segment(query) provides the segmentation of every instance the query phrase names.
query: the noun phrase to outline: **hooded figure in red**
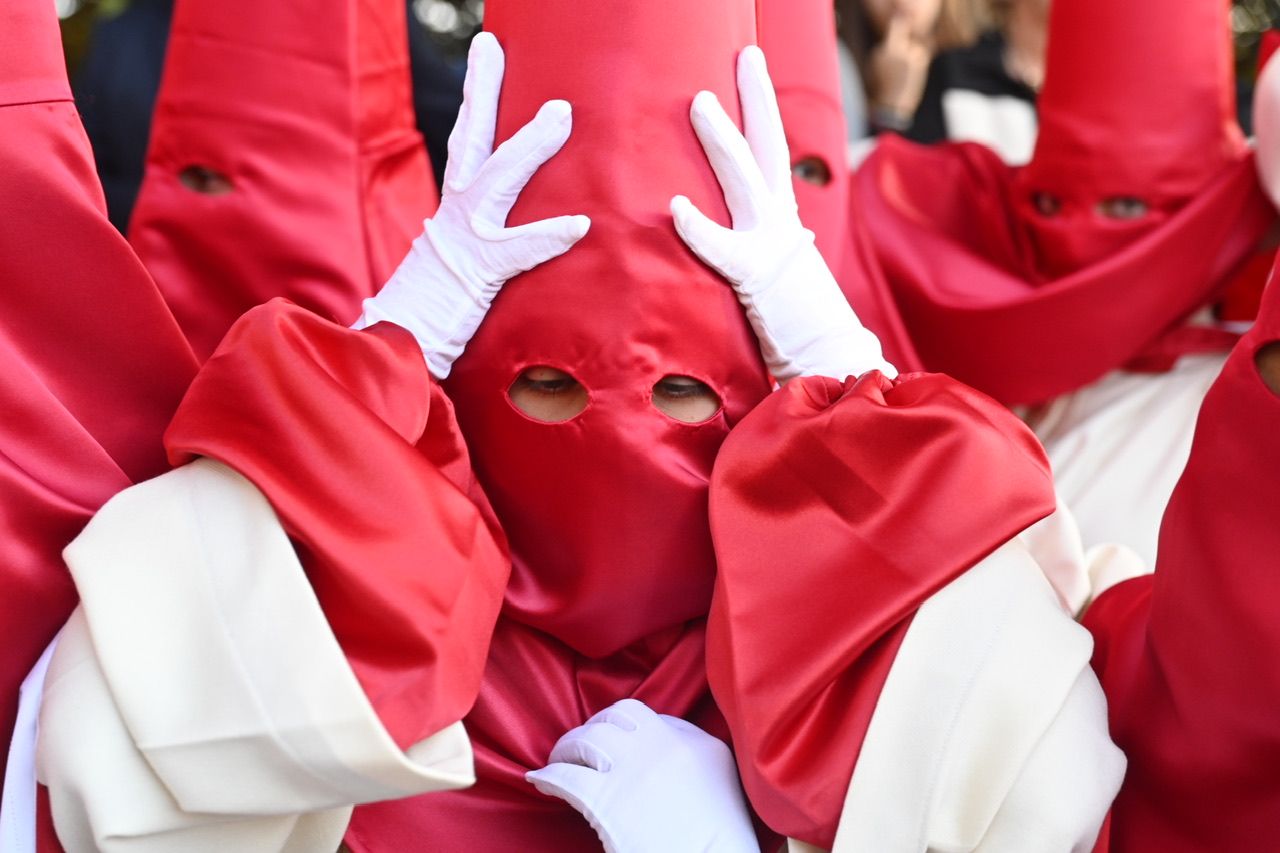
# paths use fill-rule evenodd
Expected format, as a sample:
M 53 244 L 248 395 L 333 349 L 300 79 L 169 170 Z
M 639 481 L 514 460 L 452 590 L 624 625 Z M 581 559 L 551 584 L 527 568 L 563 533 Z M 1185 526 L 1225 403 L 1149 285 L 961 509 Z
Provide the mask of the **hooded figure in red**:
M 660 14 L 636 4 L 492 4 L 486 6 L 486 28 L 502 42 L 507 62 L 496 139 L 508 139 L 552 96 L 573 104 L 573 132 L 561 152 L 534 175 L 508 218 L 509 227 L 572 211 L 591 216 L 591 231 L 571 251 L 516 278 L 504 288 L 445 384 L 482 485 L 511 545 L 512 573 L 476 706 L 465 721 L 475 746 L 479 781 L 473 790 L 380 804 L 357 810 L 347 842 L 356 850 L 396 849 L 429 830 L 488 849 L 590 849 L 599 843 L 577 813 L 534 793 L 523 773 L 542 766 L 557 737 L 622 698 L 637 697 L 656 709 L 718 729 L 703 670 L 703 625 L 716 569 L 705 511 L 712 463 L 729 429 L 770 390 L 755 341 L 731 289 L 681 245 L 666 210 L 672 194 L 686 192 L 713 210 L 724 206 L 688 120 L 688 101 L 703 87 L 733 98 L 733 57 L 756 36 L 753 9 L 748 3 L 678 4 Z M 585 390 L 587 407 L 564 422 L 542 423 L 519 409 L 508 393 L 530 367 L 560 370 Z M 706 421 L 684 424 L 654 404 L 665 377 L 688 377 L 709 387 L 722 404 Z
M 1218 298 L 1241 267 L 1250 261 L 1275 213 L 1259 188 L 1250 154 L 1234 118 L 1233 61 L 1225 0 L 1193 0 L 1172 14 L 1160 3 L 1073 0 L 1052 6 L 1045 86 L 1039 102 L 1041 128 L 1033 160 L 1023 168 L 1008 168 L 987 149 L 970 144 L 923 148 L 892 137 L 884 139 L 853 180 L 853 243 L 841 286 L 899 364 L 945 371 L 1008 404 L 1041 403 L 1085 385 L 1141 357 L 1145 366 L 1167 368 L 1181 353 L 1228 349 L 1231 338 L 1216 330 L 1181 328 L 1190 314 Z
M 130 242 L 157 282 L 200 360 L 207 359 L 231 325 L 247 310 L 279 295 L 344 324 L 357 316 L 359 302 L 386 281 L 439 198 L 413 113 L 404 2 L 347 0 L 319 3 L 185 0 L 176 6 L 149 146 L 145 177 L 129 228 Z

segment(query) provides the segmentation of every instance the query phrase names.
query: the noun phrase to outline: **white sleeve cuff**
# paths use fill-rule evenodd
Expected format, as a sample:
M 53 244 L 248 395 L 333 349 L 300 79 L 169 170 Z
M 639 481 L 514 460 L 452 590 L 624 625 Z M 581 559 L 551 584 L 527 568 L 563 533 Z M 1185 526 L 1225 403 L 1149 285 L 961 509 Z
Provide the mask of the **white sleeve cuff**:
M 41 772 L 55 802 L 68 790 L 93 814 L 95 798 L 119 802 L 119 808 L 99 810 L 107 824 L 129 823 L 130 806 L 109 788 L 128 788 L 120 774 L 78 769 L 95 750 L 73 723 L 87 712 L 72 690 L 57 691 L 59 679 L 80 678 L 76 670 L 101 668 L 104 717 L 118 714 L 118 731 L 103 723 L 103 738 L 125 735 L 141 761 L 134 770 L 151 772 L 172 801 L 169 808 L 210 821 L 213 816 L 293 815 L 466 786 L 475 782 L 470 744 L 460 722 L 402 753 L 383 727 L 345 659 L 287 537 L 267 501 L 251 483 L 227 467 L 206 458 L 121 493 L 107 504 L 65 553 L 82 599 L 84 646 L 60 645 L 49 679 L 41 726 Z
M 1089 663 L 1093 644 L 1088 632 L 1073 621 L 1023 544 L 1014 539 L 928 600 L 916 614 L 882 691 L 850 783 L 834 850 L 916 853 L 928 849 L 990 853 L 1089 850 L 1123 778 L 1125 758 L 1109 739 L 1105 701 Z M 1037 824 L 1046 831 L 1023 833 Z

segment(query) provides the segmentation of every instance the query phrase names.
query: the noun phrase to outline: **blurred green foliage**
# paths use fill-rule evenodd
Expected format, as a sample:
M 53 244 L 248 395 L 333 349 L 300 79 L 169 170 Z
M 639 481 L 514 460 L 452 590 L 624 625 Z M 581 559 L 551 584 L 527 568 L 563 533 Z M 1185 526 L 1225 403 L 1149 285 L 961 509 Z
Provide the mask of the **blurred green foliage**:
M 1237 0 L 1234 4 L 1231 19 L 1236 51 L 1236 69 L 1239 80 L 1249 82 L 1253 80 L 1256 73 L 1258 50 L 1262 34 L 1272 28 L 1280 27 L 1280 0 Z

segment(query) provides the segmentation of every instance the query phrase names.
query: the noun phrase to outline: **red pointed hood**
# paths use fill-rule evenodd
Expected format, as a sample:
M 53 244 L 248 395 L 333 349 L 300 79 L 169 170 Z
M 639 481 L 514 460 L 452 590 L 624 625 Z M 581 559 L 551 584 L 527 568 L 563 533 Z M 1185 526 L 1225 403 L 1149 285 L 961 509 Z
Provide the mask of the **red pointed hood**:
M 491 0 L 485 22 L 506 50 L 507 67 L 496 136 L 501 143 L 551 98 L 567 99 L 574 109 L 574 130 L 564 149 L 534 176 L 512 213 L 509 226 L 568 213 L 592 218 L 591 232 L 567 254 L 508 282 L 447 384 L 481 477 L 511 542 L 515 568 L 507 599 L 509 613 L 591 655 L 609 654 L 651 633 L 706 614 L 715 569 L 705 509 L 712 461 L 729 428 L 767 393 L 768 386 L 755 341 L 730 286 L 695 259 L 677 237 L 669 211 L 670 198 L 682 193 L 727 224 L 723 197 L 690 124 L 689 107 L 697 91 L 711 89 L 736 114 L 735 57 L 755 36 L 754 4 L 748 0 L 649 3 Z M 586 410 L 565 423 L 539 423 L 516 409 L 506 392 L 524 368 L 538 364 L 565 370 L 585 387 L 591 399 Z M 702 425 L 682 424 L 653 407 L 652 387 L 666 375 L 688 375 L 709 385 L 723 402 L 723 410 Z
M 1048 279 L 1066 275 L 1116 252 L 1164 221 L 1247 152 L 1235 117 L 1234 75 L 1227 0 L 1184 0 L 1174 9 L 1156 0 L 1063 0 L 1052 7 L 1045 85 L 1038 104 L 1041 127 L 1034 157 L 1017 178 L 1019 214 L 1026 220 L 1042 274 Z M 1098 205 L 1117 198 L 1138 198 L 1150 208 L 1147 216 L 1129 221 L 1109 219 L 1098 214 Z M 1048 217 L 1035 204 L 1036 194 L 1044 194 L 1057 213 Z
M 241 313 L 278 295 L 323 315 L 348 324 L 358 315 L 360 301 L 377 291 L 394 270 L 436 205 L 436 189 L 412 108 L 404 0 L 327 0 L 317 3 L 246 0 L 195 0 L 177 3 L 148 154 L 146 175 L 130 228 L 130 240 L 151 271 L 200 358 L 207 357 Z M 228 191 L 210 195 L 185 187 L 180 176 L 195 166 L 226 176 Z

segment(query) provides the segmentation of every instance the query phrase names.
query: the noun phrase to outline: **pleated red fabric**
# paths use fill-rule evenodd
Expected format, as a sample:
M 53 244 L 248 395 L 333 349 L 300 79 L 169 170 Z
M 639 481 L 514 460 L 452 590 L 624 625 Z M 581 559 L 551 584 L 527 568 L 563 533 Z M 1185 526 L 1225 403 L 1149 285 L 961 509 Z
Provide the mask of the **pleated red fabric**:
M 834 4 L 822 0 L 758 0 L 759 43 L 766 56 L 777 95 L 794 172 L 793 182 L 802 223 L 815 233 L 818 248 L 831 269 L 840 269 L 847 239 L 849 180 L 846 126 L 842 99 Z M 819 163 L 826 168 L 826 183 L 822 183 L 823 174 L 813 172 Z
M 1239 342 L 1201 409 L 1190 460 L 1164 515 L 1155 575 L 1131 580 L 1103 593 L 1083 620 L 1097 638 L 1094 663 L 1107 693 L 1113 738 L 1130 759 L 1125 782 L 1113 808 L 1110 841 L 1111 853 L 1186 853 L 1209 850 L 1267 849 L 1280 832 L 1280 730 L 1274 710 L 1280 702 L 1280 581 L 1276 555 L 1280 550 L 1280 481 L 1280 398 L 1264 385 L 1254 364 L 1257 350 L 1280 339 L 1280 293 L 1272 283 L 1254 329 Z
M 247 310 L 278 295 L 345 324 L 355 320 L 362 299 L 373 294 L 393 272 L 438 200 L 424 145 L 414 123 L 407 49 L 406 6 L 397 0 L 330 0 L 320 3 L 291 0 L 185 0 L 176 6 L 148 155 L 146 175 L 130 227 L 130 240 L 155 278 L 200 359 L 207 358 L 236 319 Z M 184 185 L 182 175 L 198 183 L 207 177 L 208 170 L 230 181 L 205 193 Z
M 944 371 L 1010 404 L 1044 402 L 1143 356 L 1143 368 L 1167 367 L 1179 353 L 1230 347 L 1231 338 L 1185 337 L 1177 330 L 1192 312 L 1218 299 L 1240 270 L 1249 264 L 1276 212 L 1261 191 L 1235 118 L 1233 75 L 1226 0 L 1188 0 L 1173 16 L 1158 2 L 1111 3 L 1106 0 L 1079 0 L 1052 7 L 1045 88 L 1039 104 L 1041 130 L 1032 162 L 1012 169 L 983 147 L 963 144 L 924 148 L 886 137 L 853 179 L 851 235 L 840 281 L 851 301 L 900 367 Z M 1148 212 L 1130 220 L 1105 217 L 1100 206 L 1119 200 L 1140 200 Z
M 757 408 L 733 432 L 720 453 L 713 476 L 710 512 L 720 570 L 707 631 L 710 684 L 730 727 L 746 792 L 763 819 L 776 831 L 827 848 L 832 845 L 848 785 L 881 690 L 914 613 L 935 592 L 1055 508 L 1048 461 L 1034 436 L 1001 405 L 943 375 L 907 374 L 893 382 L 874 372 L 843 382 L 818 377 L 794 381 Z
M 195 370 L 194 358 L 146 271 L 108 220 L 91 153 L 69 92 L 54 8 L 42 0 L 14 0 L 0 7 L 0 404 L 0 618 L 5 644 L 0 666 L 0 750 L 8 752 L 19 684 L 75 606 L 75 591 L 60 554 L 106 499 L 134 482 L 162 473 L 167 467 L 159 437 Z

